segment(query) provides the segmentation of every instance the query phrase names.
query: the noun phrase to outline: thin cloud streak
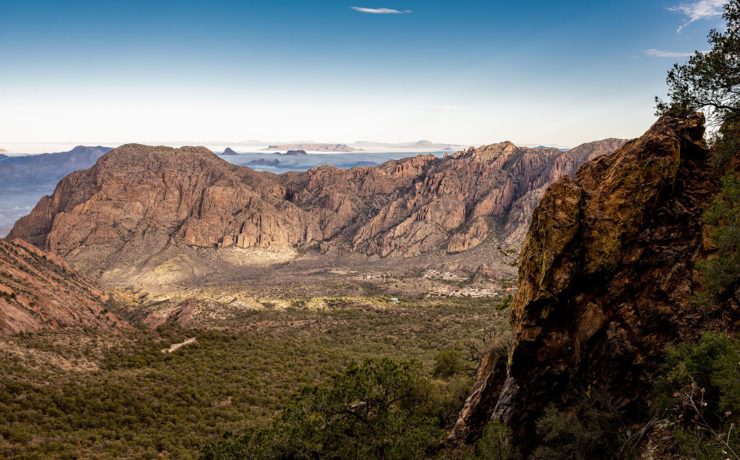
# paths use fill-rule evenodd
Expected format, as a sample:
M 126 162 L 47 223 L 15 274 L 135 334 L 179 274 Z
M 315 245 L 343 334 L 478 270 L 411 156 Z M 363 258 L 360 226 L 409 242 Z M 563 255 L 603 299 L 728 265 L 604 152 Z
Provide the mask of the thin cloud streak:
M 388 8 L 373 8 L 353 6 L 351 9 L 357 12 L 366 14 L 383 15 L 394 15 L 409 14 L 413 11 L 409 10 L 399 10 Z
M 441 105 L 439 106 L 432 106 L 425 109 L 428 112 L 460 112 L 468 109 L 465 107 L 457 106 Z
M 688 18 L 687 22 L 680 26 L 677 30 L 679 33 L 684 28 L 692 23 L 700 20 L 714 18 L 722 15 L 724 6 L 730 1 L 728 0 L 698 0 L 691 3 L 682 4 L 668 9 L 671 11 L 683 13 Z
M 688 52 L 675 52 L 656 49 L 648 49 L 643 51 L 644 56 L 659 58 L 683 58 L 691 56 L 694 53 Z

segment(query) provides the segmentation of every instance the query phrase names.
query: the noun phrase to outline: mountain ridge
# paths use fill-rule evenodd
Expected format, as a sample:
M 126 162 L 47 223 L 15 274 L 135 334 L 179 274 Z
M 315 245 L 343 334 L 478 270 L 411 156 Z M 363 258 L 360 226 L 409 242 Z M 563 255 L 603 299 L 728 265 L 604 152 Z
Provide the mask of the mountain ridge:
M 89 168 L 102 156 L 112 148 L 99 146 L 92 147 L 79 145 L 69 151 L 34 155 L 16 156 L 6 156 L 0 165 L 0 175 L 5 180 L 0 188 L 25 187 L 32 185 L 44 186 L 49 184 L 53 185 L 66 175 L 77 170 Z
M 98 276 L 149 263 L 153 255 L 167 250 L 171 257 L 161 261 L 160 268 L 188 251 L 194 258 L 247 257 L 243 251 L 271 253 L 268 259 L 293 260 L 300 251 L 313 250 L 325 254 L 355 253 L 368 257 L 414 257 L 425 253 L 454 254 L 468 251 L 488 241 L 494 245 L 517 245 L 531 205 L 525 204 L 557 178 L 573 173 L 585 159 L 612 152 L 624 142 L 614 139 L 588 144 L 566 153 L 555 149 L 531 149 L 503 143 L 465 150 L 442 158 L 426 155 L 390 161 L 378 166 L 345 170 L 324 166 L 304 172 L 293 172 L 277 175 L 232 165 L 203 147 L 150 147 L 137 144 L 124 145 L 106 154 L 90 169 L 65 176 L 51 196 L 42 198 L 30 215 L 19 220 L 9 236 L 24 239 L 41 248 L 60 254 L 84 272 Z

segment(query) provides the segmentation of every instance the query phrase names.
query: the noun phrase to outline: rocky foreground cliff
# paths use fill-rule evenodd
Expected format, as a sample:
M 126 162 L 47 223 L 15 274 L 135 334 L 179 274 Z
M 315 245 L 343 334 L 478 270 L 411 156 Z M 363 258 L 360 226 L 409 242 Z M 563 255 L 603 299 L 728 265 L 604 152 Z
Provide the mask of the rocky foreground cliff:
M 518 248 L 535 203 L 548 184 L 572 173 L 586 160 L 615 151 L 624 141 L 613 139 L 581 145 L 567 152 L 544 148 L 532 149 L 518 147 L 508 142 L 471 149 L 443 158 L 420 156 L 386 163 L 376 167 L 363 167 L 344 170 L 325 166 L 303 173 L 271 174 L 229 164 L 202 147 L 167 148 L 125 144 L 102 157 L 93 168 L 65 176 L 52 195 L 41 200 L 30 215 L 19 220 L 9 237 L 22 239 L 61 256 L 90 275 L 124 278 L 134 269 L 157 270 L 158 280 L 208 272 L 204 260 L 243 266 L 254 263 L 292 260 L 299 251 L 311 250 L 334 254 L 358 254 L 369 257 L 411 257 L 423 254 L 457 254 L 481 246 Z
M 104 330 L 118 329 L 128 327 L 117 317 L 108 311 L 105 304 L 107 297 L 90 283 L 72 271 L 60 257 L 42 252 L 37 248 L 21 240 L 11 241 L 0 239 L 0 336 L 17 332 L 66 327 L 92 327 Z
M 564 178 L 550 187 L 537 207 L 520 256 L 519 285 L 512 307 L 513 344 L 492 350 L 481 365 L 475 387 L 456 425 L 453 436 L 458 439 L 474 439 L 488 420 L 501 420 L 513 428 L 522 442 L 532 437 L 535 423 L 548 405 L 568 406 L 578 396 L 598 389 L 612 396 L 616 409 L 628 415 L 645 414 L 645 400 L 654 372 L 668 342 L 693 338 L 709 313 L 693 306 L 693 295 L 698 286 L 696 262 L 706 256 L 709 245 L 702 230 L 702 214 L 717 186 L 711 178 L 702 116 L 698 115 L 685 119 L 663 117 L 640 138 L 630 142 L 612 155 L 600 157 L 582 166 L 573 179 Z

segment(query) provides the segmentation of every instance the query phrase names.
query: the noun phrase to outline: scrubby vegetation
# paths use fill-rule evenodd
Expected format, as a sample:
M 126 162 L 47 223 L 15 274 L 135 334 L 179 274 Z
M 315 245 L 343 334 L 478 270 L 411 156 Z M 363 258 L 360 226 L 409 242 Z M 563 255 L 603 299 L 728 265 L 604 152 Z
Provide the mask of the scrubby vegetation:
M 658 416 L 667 417 L 675 423 L 674 431 L 681 453 L 688 458 L 706 459 L 723 458 L 740 459 L 740 437 L 736 431 L 740 422 L 740 339 L 724 334 L 706 333 L 697 344 L 681 344 L 670 349 L 661 374 L 656 385 L 656 393 L 653 403 L 653 410 Z
M 295 394 L 280 416 L 270 427 L 251 429 L 237 436 L 227 433 L 224 440 L 208 445 L 203 452 L 201 460 L 280 459 L 415 459 L 431 458 L 470 460 L 474 459 L 505 460 L 519 458 L 519 451 L 513 446 L 510 429 L 497 422 L 489 423 L 482 438 L 473 447 L 464 446 L 442 449 L 444 438 L 463 402 L 468 390 L 465 378 L 452 374 L 444 381 L 430 379 L 418 362 L 393 360 L 383 358 L 367 360 L 361 364 L 351 364 L 345 371 L 334 376 L 325 384 L 305 387 Z
M 462 355 L 458 350 L 452 349 L 445 349 L 437 353 L 434 360 L 434 364 L 433 375 L 436 377 L 448 378 L 463 371 L 465 367 L 465 364 L 463 360 Z
M 740 276 L 740 174 L 733 171 L 723 176 L 721 191 L 714 199 L 705 215 L 705 222 L 711 226 L 711 240 L 715 248 L 715 253 L 708 259 L 700 263 L 699 267 L 702 274 L 703 288 L 698 299 L 703 303 L 721 303 L 728 297 L 736 296 L 740 286 L 739 282 Z
M 450 427 L 467 391 L 467 381 L 458 367 L 443 380 L 432 380 L 420 363 L 382 358 L 351 365 L 322 384 L 305 387 L 297 392 L 270 426 L 251 428 L 238 434 L 226 433 L 223 440 L 207 446 L 202 453 L 202 460 L 271 459 L 395 459 L 449 458 L 454 459 L 522 459 L 521 451 L 513 444 L 511 429 L 495 421 L 490 422 L 475 445 L 441 449 L 445 430 Z M 737 458 L 740 445 L 735 430 L 740 412 L 740 340 L 724 334 L 705 334 L 698 343 L 684 343 L 670 348 L 664 365 L 657 376 L 651 411 L 643 420 L 627 420 L 613 404 L 606 391 L 590 387 L 575 401 L 563 407 L 550 406 L 537 422 L 537 444 L 531 447 L 527 458 L 543 460 L 607 458 L 622 459 L 639 459 L 639 446 L 659 419 L 670 429 L 675 451 L 686 458 L 706 459 Z M 445 351 L 437 353 L 433 374 L 438 374 L 439 363 L 456 362 L 459 357 Z
M 441 420 L 436 417 L 436 408 L 430 404 L 431 383 L 423 375 L 420 364 L 412 362 L 396 362 L 386 358 L 366 361 L 361 365 L 351 364 L 345 372 L 334 376 L 327 384 L 303 388 L 287 406 L 278 420 L 269 429 L 249 431 L 241 437 L 211 446 L 205 450 L 204 459 L 238 459 L 251 458 L 314 459 L 382 458 L 393 459 L 423 458 L 426 450 L 443 435 Z
M 436 355 L 442 350 L 464 350 L 469 337 L 481 337 L 485 328 L 499 323 L 505 329 L 507 313 L 498 310 L 496 301 L 443 299 L 410 301 L 392 308 L 361 308 L 336 304 L 325 312 L 302 309 L 246 311 L 227 329 L 139 331 L 121 336 L 76 331 L 21 335 L 3 339 L 0 348 L 0 457 L 27 458 L 154 458 L 167 455 L 179 459 L 196 457 L 203 445 L 222 439 L 222 434 L 269 427 L 291 401 L 291 396 L 305 386 L 323 385 L 353 362 L 387 358 L 396 361 L 417 361 L 408 370 L 424 379 L 427 390 L 425 417 L 434 421 L 429 436 L 436 435 L 439 428 L 452 422 L 469 390 L 472 378 L 465 372 L 441 378 L 432 378 Z M 160 350 L 195 336 L 196 342 L 166 354 Z M 415 416 L 405 419 L 411 425 L 422 419 Z M 315 404 L 315 395 L 301 404 Z
M 625 426 L 623 416 L 613 405 L 607 393 L 600 390 L 591 390 L 579 398 L 575 403 L 563 410 L 551 405 L 537 423 L 537 433 L 539 437 L 539 444 L 533 451 L 531 458 L 539 460 L 551 460 L 564 459 L 585 460 L 594 458 L 632 459 L 637 457 L 629 429 Z

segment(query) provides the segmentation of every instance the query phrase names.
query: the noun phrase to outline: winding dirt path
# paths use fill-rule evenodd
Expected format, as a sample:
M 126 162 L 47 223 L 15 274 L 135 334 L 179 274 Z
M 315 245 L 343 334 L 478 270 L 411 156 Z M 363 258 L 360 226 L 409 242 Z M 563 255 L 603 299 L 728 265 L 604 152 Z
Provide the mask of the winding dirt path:
M 186 345 L 191 344 L 196 342 L 196 338 L 194 336 L 193 338 L 189 338 L 183 341 L 183 342 L 172 344 L 169 348 L 163 349 L 160 351 L 163 353 L 172 353 L 176 351 L 182 347 Z

